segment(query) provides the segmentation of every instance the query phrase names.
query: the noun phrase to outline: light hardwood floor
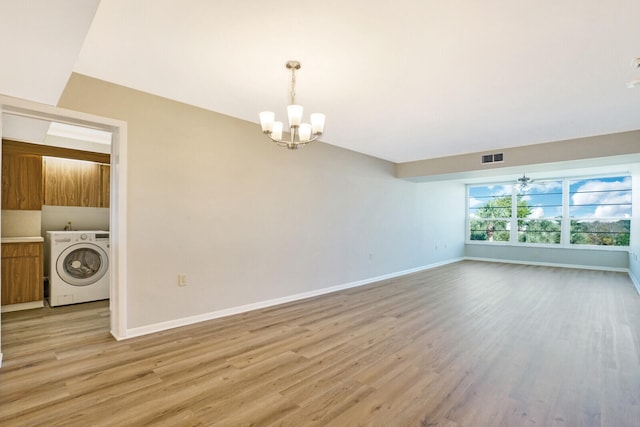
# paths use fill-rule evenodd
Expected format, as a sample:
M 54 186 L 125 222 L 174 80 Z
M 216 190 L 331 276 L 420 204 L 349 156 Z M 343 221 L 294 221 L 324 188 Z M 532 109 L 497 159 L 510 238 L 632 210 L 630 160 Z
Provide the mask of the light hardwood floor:
M 0 372 L 0 425 L 5 426 L 130 426 L 152 425 L 175 426 L 360 426 L 598 426 L 617 427 L 640 426 L 640 299 L 626 273 L 617 273 L 466 261 L 358 288 L 119 342 L 108 336 L 108 305 L 104 302 L 2 314 L 4 365 Z

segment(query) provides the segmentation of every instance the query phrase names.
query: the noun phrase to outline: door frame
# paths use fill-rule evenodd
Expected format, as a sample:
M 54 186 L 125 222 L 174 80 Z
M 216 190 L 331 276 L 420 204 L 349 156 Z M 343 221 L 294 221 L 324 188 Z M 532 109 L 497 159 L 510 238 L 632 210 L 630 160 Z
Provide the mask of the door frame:
M 6 113 L 37 119 L 52 120 L 62 123 L 77 125 L 112 132 L 110 175 L 110 262 L 110 333 L 118 340 L 127 338 L 127 181 L 127 123 L 123 121 L 60 108 L 22 99 L 0 95 L 0 141 L 2 136 L 2 116 Z M 0 367 L 2 362 L 2 346 L 0 341 Z

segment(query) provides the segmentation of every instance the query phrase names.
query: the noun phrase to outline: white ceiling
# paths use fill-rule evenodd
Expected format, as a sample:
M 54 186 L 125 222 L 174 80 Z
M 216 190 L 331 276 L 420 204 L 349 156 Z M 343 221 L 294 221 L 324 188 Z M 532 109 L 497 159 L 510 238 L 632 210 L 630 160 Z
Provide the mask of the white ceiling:
M 272 110 L 284 120 L 288 95 L 289 75 L 283 64 L 292 58 L 303 62 L 297 78 L 297 101 L 305 107 L 305 116 L 315 111 L 327 114 L 325 142 L 392 161 L 400 162 L 640 129 L 640 88 L 628 89 L 624 83 L 640 76 L 640 70 L 630 66 L 633 58 L 640 56 L 640 0 L 540 0 L 535 2 L 458 0 L 454 1 L 416 0 L 327 0 L 323 2 L 271 0 L 102 0 L 84 39 L 96 2 L 83 0 L 0 0 L 0 40 L 15 42 L 9 50 L 3 49 L 3 64 L 17 63 L 18 69 L 0 71 L 0 93 L 55 104 L 71 70 L 257 123 L 260 110 Z
M 31 100 L 52 105 L 56 104 L 65 87 L 86 36 L 100 0 L 0 0 L 0 94 Z

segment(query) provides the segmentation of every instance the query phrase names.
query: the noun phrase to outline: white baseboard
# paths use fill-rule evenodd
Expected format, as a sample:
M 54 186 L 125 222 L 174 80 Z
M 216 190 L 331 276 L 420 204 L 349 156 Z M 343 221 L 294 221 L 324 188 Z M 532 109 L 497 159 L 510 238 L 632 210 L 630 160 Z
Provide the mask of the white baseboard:
M 33 301 L 31 302 L 22 303 L 14 304 L 4 305 L 0 307 L 0 311 L 3 313 L 13 312 L 16 311 L 25 310 L 44 307 L 44 301 Z
M 635 287 L 639 295 L 640 295 L 640 281 L 635 277 L 631 271 L 628 272 L 629 276 Z
M 128 329 L 126 337 L 116 337 L 117 340 L 121 340 L 149 334 L 214 319 L 242 313 L 295 301 L 365 285 L 425 270 L 460 261 L 464 258 L 457 258 L 402 271 L 330 287 L 288 296 L 230 308 L 174 320 Z
M 489 262 L 501 263 L 518 264 L 543 266 L 565 268 L 605 271 L 621 272 L 628 273 L 630 269 L 624 268 L 608 267 L 567 264 L 543 262 L 524 261 L 500 259 L 476 257 L 463 257 L 467 260 Z

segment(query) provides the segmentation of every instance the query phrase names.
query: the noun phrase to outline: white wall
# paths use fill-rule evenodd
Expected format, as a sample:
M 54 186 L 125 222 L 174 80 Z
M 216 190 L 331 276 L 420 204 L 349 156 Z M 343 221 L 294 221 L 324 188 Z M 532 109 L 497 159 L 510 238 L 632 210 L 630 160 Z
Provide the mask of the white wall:
M 464 254 L 465 244 L 465 203 L 466 191 L 463 183 L 452 181 L 419 184 L 419 198 L 423 201 L 422 226 L 421 232 L 423 236 L 423 242 L 427 256 L 430 260 L 441 261 L 459 258 Z
M 394 164 L 318 142 L 296 152 L 276 147 L 262 135 L 257 125 L 79 75 L 73 75 L 59 103 L 63 107 L 128 121 L 128 328 L 136 328 L 359 281 L 462 257 L 464 245 L 464 186 L 460 184 L 418 184 L 394 178 Z M 187 274 L 187 287 L 177 287 L 177 274 Z M 458 208 L 450 213 L 448 205 Z

